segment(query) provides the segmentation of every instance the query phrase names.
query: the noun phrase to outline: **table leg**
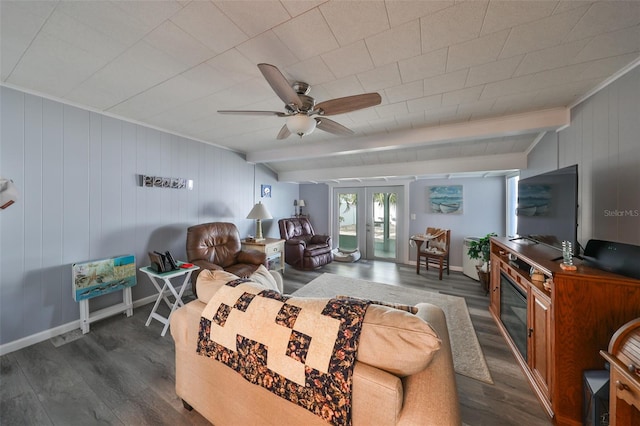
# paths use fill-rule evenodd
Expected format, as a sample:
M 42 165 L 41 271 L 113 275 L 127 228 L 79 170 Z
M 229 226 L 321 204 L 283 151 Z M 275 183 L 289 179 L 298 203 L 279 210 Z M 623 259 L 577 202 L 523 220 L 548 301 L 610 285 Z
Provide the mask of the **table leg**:
M 126 316 L 130 318 L 133 314 L 133 307 L 132 296 L 131 287 L 127 287 L 124 289 L 123 298 L 123 302 L 127 307 L 126 312 Z
M 416 273 L 419 274 L 420 274 L 420 250 L 423 243 L 423 241 L 421 240 L 414 240 L 416 244 L 417 250 L 417 256 Z
M 152 282 L 159 292 L 158 297 L 147 320 L 145 324 L 148 327 L 152 319 L 156 313 L 158 307 L 163 298 L 167 304 L 171 307 L 164 295 L 165 290 L 168 285 L 166 279 L 163 287 L 161 288 L 158 284 L 153 277 L 150 277 Z
M 179 292 L 176 292 L 175 288 L 170 284 L 169 289 L 174 296 L 175 297 L 175 301 L 171 307 L 171 310 L 167 318 L 167 320 L 161 334 L 164 337 L 169 326 L 170 322 L 170 318 L 174 311 L 179 307 L 184 306 L 184 302 L 182 301 L 182 297 L 184 292 L 186 288 L 191 275 L 191 271 L 187 273 L 180 288 Z

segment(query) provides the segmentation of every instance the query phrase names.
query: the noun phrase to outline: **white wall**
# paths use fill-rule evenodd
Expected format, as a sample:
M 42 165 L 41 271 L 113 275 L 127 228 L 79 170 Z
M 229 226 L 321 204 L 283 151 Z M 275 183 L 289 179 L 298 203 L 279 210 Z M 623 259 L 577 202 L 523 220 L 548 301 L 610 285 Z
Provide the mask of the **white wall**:
M 409 219 L 412 213 L 416 215 L 416 220 L 409 220 L 410 226 L 410 235 L 424 233 L 427 227 L 447 228 L 451 230 L 450 261 L 452 267 L 462 267 L 463 242 L 465 237 L 474 236 L 484 236 L 489 233 L 493 232 L 499 235 L 504 235 L 505 229 L 505 177 L 439 180 L 417 180 L 410 185 L 410 204 Z M 463 214 L 458 214 L 429 213 L 428 187 L 439 185 L 463 185 Z M 415 261 L 416 257 L 415 248 L 409 251 L 411 261 Z
M 330 235 L 329 213 L 329 201 L 330 193 L 328 185 L 324 184 L 300 184 L 300 199 L 304 199 L 306 204 L 304 212 L 309 214 L 311 223 L 316 233 L 324 235 Z M 337 247 L 337 242 L 333 241 L 333 245 Z
M 254 233 L 254 222 L 245 218 L 255 202 L 261 199 L 275 218 L 262 223 L 265 235 L 278 238 L 277 218 L 291 215 L 290 203 L 298 194 L 298 185 L 278 183 L 274 174 L 266 168 L 248 164 L 241 155 L 212 146 L 10 89 L 1 86 L 0 176 L 14 180 L 21 196 L 18 203 L 0 212 L 0 345 L 76 321 L 80 318 L 78 305 L 72 298 L 70 263 L 130 253 L 135 255 L 138 266 L 147 265 L 149 250 L 171 250 L 178 259 L 185 259 L 186 228 L 191 225 L 211 221 L 228 221 L 237 224 L 242 237 Z M 142 187 L 139 181 L 140 174 L 194 179 L 193 191 Z M 154 290 L 147 277 L 138 274 L 138 283 L 133 289 L 134 301 L 152 295 Z M 119 292 L 92 300 L 92 310 L 122 300 Z M 260 184 L 272 184 L 273 198 L 260 198 Z

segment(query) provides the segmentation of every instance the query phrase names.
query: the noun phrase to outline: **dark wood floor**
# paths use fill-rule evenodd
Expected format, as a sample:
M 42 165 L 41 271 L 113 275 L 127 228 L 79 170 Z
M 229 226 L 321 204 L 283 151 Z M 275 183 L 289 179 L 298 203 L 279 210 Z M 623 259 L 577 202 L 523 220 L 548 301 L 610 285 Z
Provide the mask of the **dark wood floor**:
M 61 339 L 51 339 L 1 357 L 0 394 L 0 425 L 205 425 L 209 423 L 197 413 L 184 410 L 174 391 L 174 349 L 170 332 L 164 338 L 160 336 L 162 325 L 154 320 L 148 328 L 144 324 L 152 308 L 152 304 L 135 309 L 133 317 L 117 316 L 92 324 L 90 333 L 83 336 L 78 332 L 69 333 L 64 344 Z M 302 272 L 288 268 L 285 275 L 285 293 L 291 293 L 325 272 L 396 285 L 426 289 L 465 298 L 478 337 L 495 383 L 490 385 L 456 374 L 463 420 L 466 425 L 551 425 L 526 381 L 487 309 L 488 300 L 477 282 L 456 271 L 439 282 L 434 270 L 415 275 L 415 266 L 363 260 L 353 264 L 334 262 L 318 271 Z

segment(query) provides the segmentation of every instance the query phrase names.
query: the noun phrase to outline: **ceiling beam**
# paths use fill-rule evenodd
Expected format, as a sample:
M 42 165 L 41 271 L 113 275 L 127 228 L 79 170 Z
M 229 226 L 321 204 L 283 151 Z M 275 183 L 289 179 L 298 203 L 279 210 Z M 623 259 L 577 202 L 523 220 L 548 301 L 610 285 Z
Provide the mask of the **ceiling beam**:
M 303 159 L 403 148 L 433 145 L 445 142 L 456 142 L 468 140 L 482 139 L 531 133 L 551 130 L 570 124 L 570 110 L 566 108 L 555 108 L 544 110 L 486 119 L 408 130 L 394 133 L 393 135 L 385 134 L 354 138 L 343 138 L 333 141 L 324 141 L 316 143 L 305 143 L 293 144 L 284 148 L 251 152 L 247 154 L 247 161 L 255 163 L 289 161 Z
M 443 173 L 448 174 L 475 172 L 501 171 L 523 169 L 527 168 L 527 153 L 512 153 L 506 154 L 443 159 L 415 162 L 408 162 L 370 165 L 354 167 L 341 167 L 322 169 L 317 169 L 282 172 L 278 174 L 278 182 L 292 182 L 297 183 L 315 181 L 339 181 L 345 179 L 403 178 L 424 176 Z

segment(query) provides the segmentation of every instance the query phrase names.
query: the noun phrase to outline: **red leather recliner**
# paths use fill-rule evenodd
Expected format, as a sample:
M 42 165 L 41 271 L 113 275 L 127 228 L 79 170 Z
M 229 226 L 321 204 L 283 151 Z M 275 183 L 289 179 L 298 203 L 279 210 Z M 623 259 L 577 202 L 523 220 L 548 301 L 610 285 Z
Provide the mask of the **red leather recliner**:
M 242 251 L 239 232 L 235 224 L 224 222 L 214 222 L 190 226 L 187 231 L 186 252 L 188 261 L 202 268 L 192 273 L 192 291 L 196 294 L 197 273 L 205 269 L 215 270 L 215 269 L 228 271 L 240 277 L 249 276 L 255 272 L 261 264 L 267 266 L 266 254 L 256 250 Z
M 331 237 L 327 235 L 315 235 L 313 228 L 307 218 L 299 217 L 301 218 L 294 218 L 280 219 L 278 223 L 280 231 L 281 238 L 285 240 L 285 262 L 297 269 L 312 270 L 327 264 L 333 261 Z

